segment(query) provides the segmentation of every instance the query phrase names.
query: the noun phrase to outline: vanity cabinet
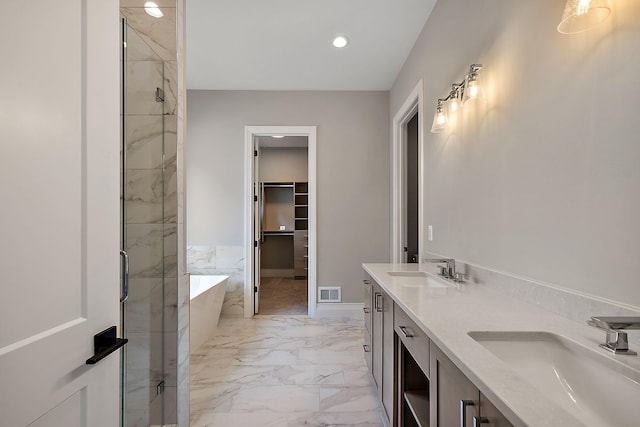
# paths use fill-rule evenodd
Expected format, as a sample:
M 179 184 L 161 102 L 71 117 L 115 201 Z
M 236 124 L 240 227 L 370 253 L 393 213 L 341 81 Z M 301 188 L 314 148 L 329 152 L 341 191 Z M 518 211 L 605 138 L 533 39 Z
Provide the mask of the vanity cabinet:
M 364 281 L 364 321 L 365 329 L 364 346 L 365 358 L 383 408 L 385 426 L 427 427 L 447 427 L 458 426 L 467 427 L 485 425 L 495 427 L 511 427 L 512 425 L 478 389 L 430 339 L 419 325 L 367 274 Z
M 395 344 L 393 319 L 394 307 L 393 300 L 383 291 L 379 285 L 368 276 L 365 281 L 365 358 L 369 365 L 378 394 L 384 410 L 385 421 L 388 426 L 395 425 L 395 392 Z M 370 340 L 369 353 L 366 347 Z M 371 298 L 368 302 L 369 290 Z M 367 311 L 371 314 L 369 319 Z
M 513 426 L 455 365 L 438 347 L 432 346 L 430 350 L 430 395 L 432 399 L 430 421 L 431 427 L 445 427 L 454 426 L 469 427 L 482 425 L 506 427 Z

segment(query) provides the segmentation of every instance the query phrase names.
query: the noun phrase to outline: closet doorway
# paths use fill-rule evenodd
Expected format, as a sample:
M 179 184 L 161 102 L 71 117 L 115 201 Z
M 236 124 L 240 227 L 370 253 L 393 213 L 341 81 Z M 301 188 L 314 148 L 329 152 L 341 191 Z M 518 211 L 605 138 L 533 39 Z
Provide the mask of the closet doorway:
M 247 215 L 247 230 L 250 235 L 247 268 L 245 292 L 245 317 L 260 314 L 315 315 L 316 292 L 315 275 L 315 128 L 283 127 L 247 127 L 246 135 L 251 144 L 246 143 L 251 159 L 250 174 L 247 178 L 249 192 Z

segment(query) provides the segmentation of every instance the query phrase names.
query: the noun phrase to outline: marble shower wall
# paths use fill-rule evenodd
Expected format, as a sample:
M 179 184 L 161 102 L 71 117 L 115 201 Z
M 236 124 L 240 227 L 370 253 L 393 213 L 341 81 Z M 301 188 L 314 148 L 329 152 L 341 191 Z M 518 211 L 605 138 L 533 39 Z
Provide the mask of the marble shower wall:
M 140 426 L 176 424 L 188 427 L 189 402 L 188 398 L 189 354 L 188 342 L 189 294 L 188 280 L 185 275 L 184 216 L 184 72 L 183 56 L 184 40 L 184 3 L 167 0 L 156 1 L 165 15 L 158 20 L 144 13 L 144 0 L 120 0 L 121 12 L 133 30 L 127 33 L 127 86 L 132 88 L 125 98 L 125 129 L 127 141 L 126 204 L 127 249 L 131 260 L 130 300 L 127 305 L 127 322 L 129 334 L 127 397 L 127 426 Z M 164 89 L 164 102 L 155 101 L 155 87 Z M 164 380 L 164 392 L 158 396 L 156 386 Z
M 225 275 L 229 276 L 228 282 L 222 309 L 221 316 L 244 316 L 244 248 L 241 246 L 218 246 L 214 247 L 206 246 L 187 246 L 187 269 L 193 275 Z

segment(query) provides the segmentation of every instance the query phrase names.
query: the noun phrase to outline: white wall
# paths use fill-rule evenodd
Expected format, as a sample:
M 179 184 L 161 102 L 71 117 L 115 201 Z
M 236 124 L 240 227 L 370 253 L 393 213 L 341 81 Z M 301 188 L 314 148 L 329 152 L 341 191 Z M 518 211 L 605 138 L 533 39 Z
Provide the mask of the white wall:
M 388 92 L 303 92 L 239 91 L 188 91 L 188 149 L 187 244 L 191 246 L 241 246 L 243 241 L 243 159 L 244 125 L 317 125 L 318 281 L 318 286 L 343 286 L 343 302 L 361 302 L 362 262 L 384 262 L 389 260 L 389 129 Z
M 580 35 L 562 35 L 555 30 L 566 2 L 558 0 L 446 0 L 437 3 L 390 93 L 390 118 L 422 77 L 425 83 L 426 212 L 423 220 L 434 227 L 434 242 L 426 242 L 427 250 L 484 266 L 640 307 L 640 284 L 634 267 L 640 259 L 640 153 L 638 115 L 640 108 L 638 72 L 640 65 L 640 1 L 614 0 L 614 14 L 600 26 Z M 446 96 L 452 82 L 461 80 L 471 63 L 483 63 L 483 86 L 487 93 L 484 105 L 466 106 L 457 124 L 448 133 L 429 134 L 435 99 Z

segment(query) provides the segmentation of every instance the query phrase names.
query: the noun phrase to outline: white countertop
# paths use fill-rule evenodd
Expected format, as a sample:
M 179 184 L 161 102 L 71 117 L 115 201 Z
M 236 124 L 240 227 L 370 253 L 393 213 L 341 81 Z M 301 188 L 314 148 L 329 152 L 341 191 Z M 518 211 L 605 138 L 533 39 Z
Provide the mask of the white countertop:
M 550 399 L 543 393 L 518 376 L 516 372 L 467 334 L 471 331 L 544 331 L 559 335 L 587 348 L 602 352 L 605 356 L 640 371 L 640 356 L 616 356 L 598 347 L 605 337 L 605 333 L 594 328 L 571 321 L 537 307 L 495 292 L 475 283 L 463 283 L 456 287 L 432 288 L 420 285 L 415 278 L 392 276 L 387 272 L 410 271 L 423 271 L 440 280 L 432 271 L 435 267 L 431 265 L 405 264 L 382 264 L 367 263 L 362 266 L 382 288 L 423 330 L 427 335 L 515 426 L 584 426 L 581 422 Z

